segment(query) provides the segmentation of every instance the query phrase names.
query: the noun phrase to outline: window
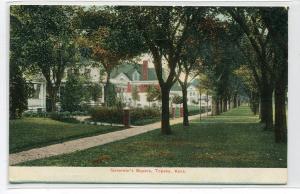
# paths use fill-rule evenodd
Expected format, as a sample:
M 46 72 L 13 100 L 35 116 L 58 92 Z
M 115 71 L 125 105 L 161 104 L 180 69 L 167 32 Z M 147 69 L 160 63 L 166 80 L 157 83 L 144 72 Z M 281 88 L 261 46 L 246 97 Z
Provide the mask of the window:
M 31 93 L 30 98 L 35 99 L 39 99 L 40 92 L 41 88 L 41 84 L 31 84 Z
M 139 74 L 136 70 L 133 74 L 133 78 L 132 78 L 135 82 L 135 80 L 139 80 Z

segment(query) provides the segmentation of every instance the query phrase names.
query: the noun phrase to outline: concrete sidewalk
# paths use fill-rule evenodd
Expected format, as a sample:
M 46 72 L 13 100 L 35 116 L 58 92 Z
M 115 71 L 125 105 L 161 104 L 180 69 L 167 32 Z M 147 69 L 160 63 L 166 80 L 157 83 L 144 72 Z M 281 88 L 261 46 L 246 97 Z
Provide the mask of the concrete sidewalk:
M 113 132 L 94 136 L 82 138 L 48 146 L 43 147 L 39 148 L 35 148 L 30 150 L 24 151 L 18 153 L 14 153 L 9 155 L 9 164 L 12 165 L 16 165 L 16 164 L 28 161 L 45 158 L 58 155 L 70 153 L 77 151 L 84 150 L 93 147 L 105 144 L 124 139 L 151 131 L 160 128 L 160 121 L 155 123 L 142 126 L 138 126 L 123 130 Z M 170 120 L 171 125 L 182 123 L 182 117 Z M 189 116 L 190 120 L 194 119 L 199 118 L 200 115 Z M 206 117 L 208 113 L 204 113 L 200 116 Z

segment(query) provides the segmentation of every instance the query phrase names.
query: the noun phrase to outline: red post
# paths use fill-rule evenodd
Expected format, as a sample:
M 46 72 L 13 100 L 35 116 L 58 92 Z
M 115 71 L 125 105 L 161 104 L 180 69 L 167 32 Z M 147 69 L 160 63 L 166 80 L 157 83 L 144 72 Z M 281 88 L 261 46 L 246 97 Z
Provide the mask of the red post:
M 180 106 L 180 117 L 183 117 L 183 107 Z
M 174 120 L 176 116 L 176 107 L 172 107 L 172 114 Z
M 130 127 L 130 111 L 129 107 L 125 107 L 123 110 L 123 123 L 125 127 Z

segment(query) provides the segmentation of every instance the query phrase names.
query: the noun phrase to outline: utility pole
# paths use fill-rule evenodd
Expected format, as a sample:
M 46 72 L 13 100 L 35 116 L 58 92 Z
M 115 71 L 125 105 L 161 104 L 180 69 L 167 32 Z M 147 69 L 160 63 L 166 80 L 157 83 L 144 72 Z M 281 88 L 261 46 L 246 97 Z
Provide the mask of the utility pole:
M 199 99 L 199 107 L 200 117 L 200 121 L 201 119 L 201 88 L 199 91 L 200 94 Z
M 207 117 L 208 115 L 208 104 L 209 100 L 208 95 L 208 90 L 206 93 L 206 107 Z

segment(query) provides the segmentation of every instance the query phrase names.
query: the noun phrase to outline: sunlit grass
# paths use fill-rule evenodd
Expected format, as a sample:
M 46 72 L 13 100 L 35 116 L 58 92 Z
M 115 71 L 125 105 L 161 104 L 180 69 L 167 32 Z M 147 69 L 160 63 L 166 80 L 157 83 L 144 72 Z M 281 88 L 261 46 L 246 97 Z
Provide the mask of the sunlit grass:
M 165 166 L 172 167 L 286 167 L 287 163 L 287 148 L 286 144 L 278 144 L 274 143 L 273 133 L 269 131 L 263 131 L 263 127 L 259 122 L 257 117 L 252 115 L 248 107 L 242 107 L 228 111 L 221 115 L 204 119 L 200 121 L 199 119 L 192 122 L 190 127 L 184 127 L 180 124 L 172 127 L 173 131 L 172 135 L 166 136 L 160 134 L 160 130 L 156 130 L 140 135 L 123 140 L 77 152 L 24 163 L 20 165 L 35 166 L 150 166 L 161 167 Z
M 114 131 L 122 129 L 120 127 L 102 126 L 87 125 L 75 123 L 74 124 L 57 121 L 47 118 L 23 118 L 25 119 L 12 120 L 10 121 L 9 138 L 9 149 L 10 153 L 13 153 L 37 147 L 41 147 L 47 145 L 57 143 L 68 140 L 83 137 L 105 133 Z

